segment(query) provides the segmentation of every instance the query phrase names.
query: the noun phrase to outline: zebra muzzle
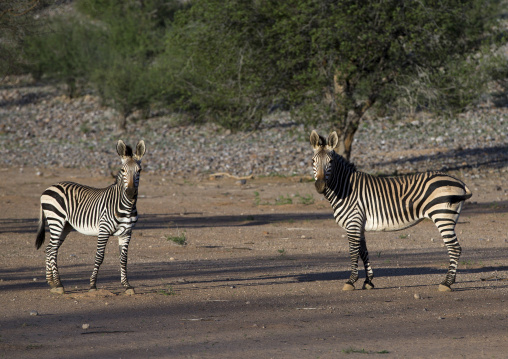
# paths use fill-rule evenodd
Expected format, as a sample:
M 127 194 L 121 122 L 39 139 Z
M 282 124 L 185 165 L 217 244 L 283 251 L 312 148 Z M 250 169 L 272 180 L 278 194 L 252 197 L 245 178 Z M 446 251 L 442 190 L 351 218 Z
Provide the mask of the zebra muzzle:
M 326 181 L 323 179 L 318 179 L 317 181 L 316 179 L 315 186 L 318 193 L 323 194 L 325 192 L 326 186 Z
M 138 191 L 136 187 L 130 187 L 126 189 L 126 194 L 128 198 L 132 200 L 133 199 L 137 197 Z

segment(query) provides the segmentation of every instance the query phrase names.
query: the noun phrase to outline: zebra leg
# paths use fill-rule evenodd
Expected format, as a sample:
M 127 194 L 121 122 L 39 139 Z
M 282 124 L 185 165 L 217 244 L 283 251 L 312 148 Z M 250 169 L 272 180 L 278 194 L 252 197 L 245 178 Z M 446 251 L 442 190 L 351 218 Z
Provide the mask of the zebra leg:
M 46 249 L 46 278 L 47 282 L 51 287 L 51 292 L 62 294 L 64 293 L 64 289 L 60 279 L 57 262 L 58 249 L 61 245 L 72 228 L 67 222 L 55 222 L 50 219 L 48 219 L 50 234 L 50 241 Z
M 131 230 L 125 234 L 119 237 L 120 264 L 121 278 L 121 284 L 124 286 L 126 295 L 131 295 L 135 294 L 133 286 L 131 287 L 127 279 L 127 267 L 128 247 L 131 237 Z
M 451 291 L 451 285 L 455 282 L 458 263 L 459 258 L 461 254 L 461 246 L 460 246 L 456 236 L 455 229 L 456 222 L 458 218 L 458 213 L 455 218 L 445 218 L 433 219 L 435 224 L 438 228 L 445 244 L 447 248 L 450 262 L 447 274 L 444 280 L 440 283 L 439 287 L 439 291 Z
M 109 238 L 109 233 L 100 229 L 98 237 L 97 249 L 95 259 L 94 268 L 90 280 L 90 287 L 89 291 L 94 291 L 97 289 L 96 286 L 97 277 L 100 266 L 102 263 L 104 258 L 105 248 Z
M 354 284 L 358 279 L 358 261 L 360 252 L 361 242 L 361 238 L 362 236 L 361 231 L 356 228 L 347 228 L 347 233 L 349 244 L 349 250 L 351 265 L 351 274 L 349 279 L 348 279 L 342 289 L 346 291 L 354 290 Z
M 366 278 L 364 283 L 362 289 L 367 289 L 369 290 L 374 288 L 374 286 L 372 282 L 373 277 L 374 279 L 373 271 L 370 264 L 368 252 L 364 235 L 360 238 L 360 257 L 363 261 L 365 270 Z

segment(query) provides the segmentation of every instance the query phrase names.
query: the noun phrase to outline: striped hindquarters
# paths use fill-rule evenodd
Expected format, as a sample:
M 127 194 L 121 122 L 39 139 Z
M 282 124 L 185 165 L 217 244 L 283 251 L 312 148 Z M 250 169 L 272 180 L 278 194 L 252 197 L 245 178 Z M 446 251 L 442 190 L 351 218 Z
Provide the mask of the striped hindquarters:
M 49 226 L 56 225 L 62 227 L 66 220 L 78 231 L 84 234 L 95 235 L 99 234 L 99 225 L 101 217 L 107 208 L 108 197 L 107 192 L 111 187 L 104 189 L 98 189 L 85 186 L 71 182 L 61 182 L 46 189 L 41 196 L 41 205 Z
M 366 223 L 365 230 L 372 231 L 387 231 L 404 229 L 417 223 L 424 218 L 433 218 L 437 216 L 442 216 L 454 218 L 459 215 L 460 209 L 455 205 L 471 197 L 471 193 L 464 183 L 454 177 L 438 172 L 429 172 L 403 176 L 391 177 L 377 177 L 358 172 L 354 176 L 358 194 L 358 199 L 361 203 L 360 207 L 364 210 Z

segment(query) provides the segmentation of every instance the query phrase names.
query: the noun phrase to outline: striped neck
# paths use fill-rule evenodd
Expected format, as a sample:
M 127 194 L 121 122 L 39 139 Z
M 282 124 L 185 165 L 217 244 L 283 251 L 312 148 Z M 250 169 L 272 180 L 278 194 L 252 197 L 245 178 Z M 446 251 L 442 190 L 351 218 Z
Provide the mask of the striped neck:
M 137 193 L 131 200 L 127 194 L 124 184 L 123 180 L 122 171 L 119 171 L 119 172 L 116 177 L 115 183 L 111 186 L 117 187 L 120 193 L 121 197 L 121 202 L 132 207 L 136 204 L 137 198 Z
M 342 197 L 349 191 L 344 191 L 349 183 L 349 179 L 351 175 L 357 172 L 357 170 L 354 164 L 348 161 L 334 151 L 332 151 L 331 169 L 330 174 L 327 180 L 327 187 L 325 195 L 329 200 L 334 197 L 338 195 Z

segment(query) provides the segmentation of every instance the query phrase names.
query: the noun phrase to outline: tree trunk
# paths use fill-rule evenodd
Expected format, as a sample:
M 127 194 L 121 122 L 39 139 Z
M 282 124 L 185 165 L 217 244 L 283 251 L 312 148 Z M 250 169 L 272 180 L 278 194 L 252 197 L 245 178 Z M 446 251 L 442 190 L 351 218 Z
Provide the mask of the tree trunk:
M 334 126 L 338 135 L 339 139 L 339 145 L 335 148 L 335 152 L 336 152 L 347 160 L 350 160 L 352 145 L 354 138 L 354 136 L 359 126 L 361 118 L 355 112 L 350 112 L 347 117 L 345 125 L 339 126 Z
M 327 103 L 335 114 L 335 121 L 332 121 L 332 125 L 335 129 L 338 135 L 339 143 L 335 150 L 340 155 L 349 161 L 350 159 L 354 136 L 364 115 L 372 106 L 376 100 L 377 96 L 377 91 L 373 91 L 366 101 L 358 102 L 354 99 L 354 91 L 355 85 L 346 79 L 341 79 L 340 73 L 335 73 L 333 79 L 333 90 L 329 89 L 325 89 L 325 103 Z
M 117 118 L 117 132 L 122 133 L 126 131 L 128 113 L 125 112 L 121 110 Z

